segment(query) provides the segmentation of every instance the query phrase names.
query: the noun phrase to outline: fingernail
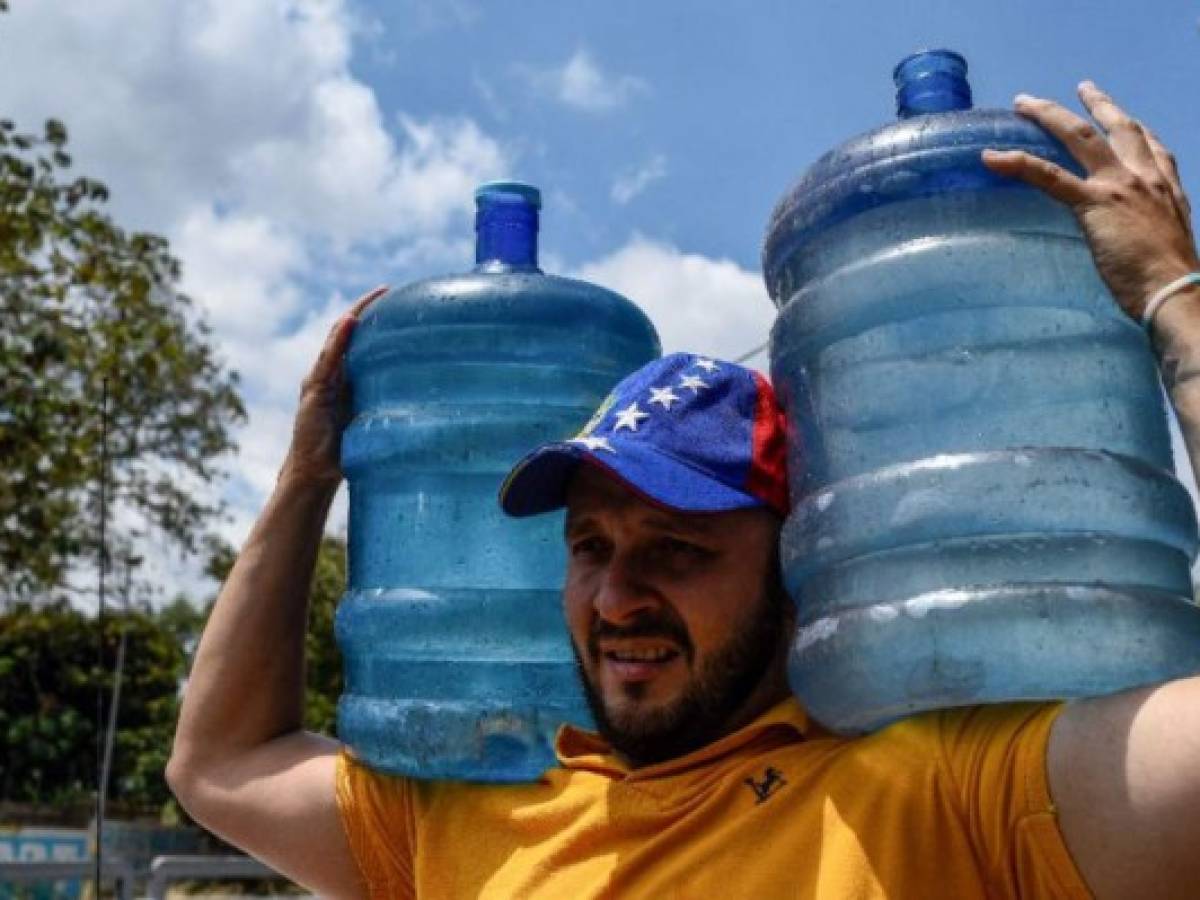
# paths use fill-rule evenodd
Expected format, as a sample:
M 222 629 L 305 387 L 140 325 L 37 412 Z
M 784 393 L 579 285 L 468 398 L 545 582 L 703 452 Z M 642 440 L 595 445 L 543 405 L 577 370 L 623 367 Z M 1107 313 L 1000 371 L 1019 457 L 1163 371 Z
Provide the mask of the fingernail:
M 1013 100 L 1015 106 L 1023 106 L 1033 102 L 1033 97 L 1024 93 L 1018 93 Z
M 1080 82 L 1079 86 L 1079 90 L 1097 90 L 1096 86 L 1092 80 L 1088 79 Z

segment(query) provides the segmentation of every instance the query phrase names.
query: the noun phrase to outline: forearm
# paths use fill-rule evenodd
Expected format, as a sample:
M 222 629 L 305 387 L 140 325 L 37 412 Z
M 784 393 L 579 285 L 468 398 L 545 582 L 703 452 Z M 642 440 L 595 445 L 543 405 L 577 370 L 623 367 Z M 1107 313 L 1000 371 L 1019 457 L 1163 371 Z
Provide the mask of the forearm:
M 1193 471 L 1200 480 L 1200 286 L 1191 286 L 1170 299 L 1160 310 L 1154 320 L 1152 339 L 1159 358 L 1163 381 L 1175 411 Z
M 310 582 L 326 518 L 337 484 L 292 478 L 285 472 L 254 527 L 218 597 L 197 650 L 176 733 L 173 762 L 176 767 L 228 759 L 302 727 L 304 691 L 304 650 Z

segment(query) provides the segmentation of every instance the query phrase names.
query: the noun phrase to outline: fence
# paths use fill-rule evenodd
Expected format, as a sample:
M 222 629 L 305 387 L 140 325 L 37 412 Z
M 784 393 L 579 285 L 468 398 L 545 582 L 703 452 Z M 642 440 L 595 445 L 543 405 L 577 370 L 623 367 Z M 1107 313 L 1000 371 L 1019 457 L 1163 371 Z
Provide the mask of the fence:
M 0 891 L 12 885 L 18 886 L 37 885 L 46 886 L 61 882 L 68 882 L 67 896 L 76 895 L 80 882 L 95 876 L 95 865 L 93 860 L 76 860 L 72 861 L 0 862 Z M 116 894 L 119 900 L 132 900 L 134 872 L 128 864 L 117 860 L 107 860 L 102 863 L 101 884 L 115 884 Z M 63 896 L 57 890 L 46 896 Z
M 164 900 L 169 886 L 174 882 L 192 880 L 216 881 L 253 878 L 258 879 L 283 878 L 277 873 L 256 860 L 243 856 L 166 855 L 155 858 L 149 868 L 148 877 L 138 878 L 132 866 L 122 860 L 110 859 L 104 860 L 101 883 L 114 885 L 118 900 L 135 900 L 135 879 L 145 881 L 146 888 L 143 896 L 152 900 Z M 94 860 L 76 860 L 63 862 L 49 861 L 0 861 L 0 891 L 11 885 L 47 885 L 57 882 L 70 882 L 77 885 L 94 877 Z

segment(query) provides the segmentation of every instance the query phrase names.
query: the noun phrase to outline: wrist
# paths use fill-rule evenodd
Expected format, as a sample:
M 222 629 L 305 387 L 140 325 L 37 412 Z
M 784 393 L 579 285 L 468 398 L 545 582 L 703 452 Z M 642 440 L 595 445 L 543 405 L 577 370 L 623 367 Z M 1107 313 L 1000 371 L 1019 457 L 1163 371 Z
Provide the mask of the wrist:
M 298 464 L 290 458 L 285 460 L 277 477 L 276 492 L 298 493 L 318 497 L 327 497 L 331 499 L 340 486 L 342 479 L 341 471 L 324 469 L 317 470 Z
M 1175 357 L 1200 353 L 1200 285 L 1192 284 L 1181 288 L 1162 304 L 1155 314 L 1148 330 L 1153 346 L 1159 355 L 1168 354 Z
M 1146 330 L 1150 329 L 1160 307 L 1169 301 L 1185 288 L 1200 283 L 1200 264 L 1196 269 L 1192 269 L 1166 281 L 1158 282 L 1161 286 L 1145 297 L 1140 315 L 1140 322 Z
M 1133 318 L 1149 329 L 1145 322 L 1147 310 L 1156 294 L 1179 279 L 1200 270 L 1200 259 L 1194 256 L 1171 253 L 1146 262 L 1138 275 L 1127 280 L 1118 276 L 1109 284 L 1119 305 Z

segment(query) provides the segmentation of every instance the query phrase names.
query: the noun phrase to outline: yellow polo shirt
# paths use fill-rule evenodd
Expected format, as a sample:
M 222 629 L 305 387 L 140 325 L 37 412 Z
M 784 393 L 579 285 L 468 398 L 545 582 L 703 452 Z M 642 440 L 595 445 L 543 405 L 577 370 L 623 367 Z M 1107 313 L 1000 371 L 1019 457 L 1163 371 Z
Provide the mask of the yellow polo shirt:
M 338 765 L 337 798 L 347 836 L 372 898 L 656 898 L 756 898 L 905 898 L 961 900 L 1008 898 L 1090 898 L 1061 838 L 1044 771 L 1048 733 L 1060 706 L 1025 704 L 937 712 L 905 720 L 866 738 L 842 739 L 824 732 L 790 699 L 734 734 L 678 760 L 630 771 L 597 736 L 568 727 L 560 731 L 557 750 L 562 766 L 530 785 L 496 786 L 406 780 L 375 774 L 343 752 Z

